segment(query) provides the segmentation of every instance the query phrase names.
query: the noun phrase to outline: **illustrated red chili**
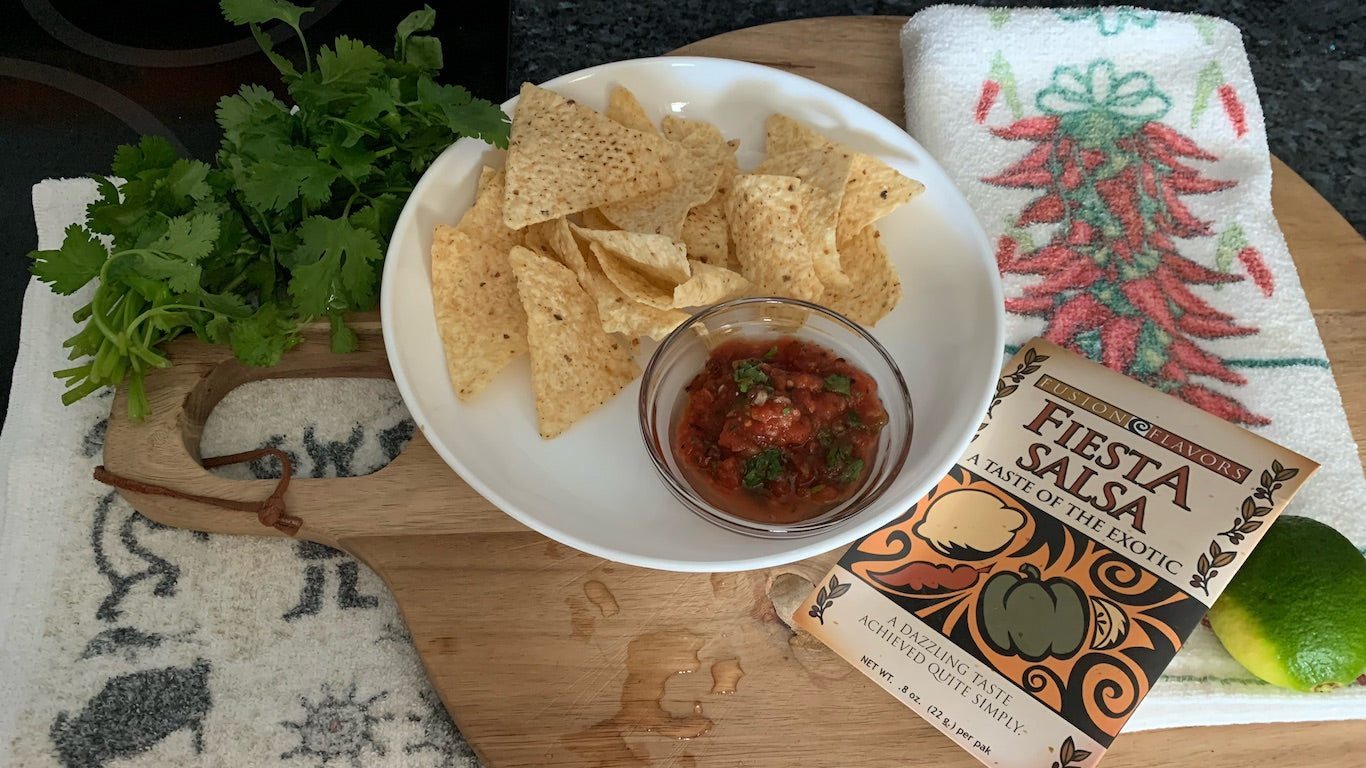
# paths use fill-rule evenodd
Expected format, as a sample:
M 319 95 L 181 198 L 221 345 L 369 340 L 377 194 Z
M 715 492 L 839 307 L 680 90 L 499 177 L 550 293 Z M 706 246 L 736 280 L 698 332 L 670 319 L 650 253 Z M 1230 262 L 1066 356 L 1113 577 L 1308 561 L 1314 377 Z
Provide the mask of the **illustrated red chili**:
M 969 588 L 978 582 L 981 572 L 966 564 L 958 564 L 950 566 L 920 561 L 914 561 L 887 573 L 868 573 L 870 577 L 881 584 L 902 591 L 918 592 L 933 591 L 954 591 Z

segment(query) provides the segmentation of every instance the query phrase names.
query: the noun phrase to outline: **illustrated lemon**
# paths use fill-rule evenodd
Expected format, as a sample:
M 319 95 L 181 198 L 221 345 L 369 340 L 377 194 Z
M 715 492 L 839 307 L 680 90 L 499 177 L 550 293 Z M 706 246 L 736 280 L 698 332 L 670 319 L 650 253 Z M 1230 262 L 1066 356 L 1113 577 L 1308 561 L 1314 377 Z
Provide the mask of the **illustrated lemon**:
M 1270 683 L 1295 690 L 1321 692 L 1352 683 L 1366 671 L 1366 559 L 1348 539 L 1328 525 L 1300 516 L 1281 516 L 1271 527 L 1208 613 L 1211 627 L 1229 653 L 1252 673 Z

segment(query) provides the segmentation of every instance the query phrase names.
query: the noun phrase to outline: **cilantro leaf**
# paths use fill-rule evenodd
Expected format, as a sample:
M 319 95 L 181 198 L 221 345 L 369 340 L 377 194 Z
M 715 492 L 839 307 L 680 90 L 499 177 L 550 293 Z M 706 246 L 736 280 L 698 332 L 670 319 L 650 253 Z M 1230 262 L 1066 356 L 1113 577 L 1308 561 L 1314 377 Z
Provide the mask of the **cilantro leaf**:
M 204 307 L 214 313 L 229 318 L 242 318 L 252 315 L 252 310 L 241 296 L 230 293 L 212 293 L 200 291 L 196 297 Z
M 846 442 L 842 442 L 831 446 L 827 451 L 826 458 L 826 463 L 827 469 L 834 470 L 842 466 L 848 462 L 852 454 L 852 445 Z
M 402 200 L 392 193 L 385 193 L 372 199 L 371 204 L 358 210 L 349 217 L 350 222 L 358 228 L 367 230 L 375 237 L 377 242 L 383 242 L 389 233 L 394 230 L 398 217 L 402 210 Z
M 317 318 L 343 307 L 362 309 L 372 307 L 377 291 L 379 278 L 369 265 L 383 256 L 378 243 L 369 231 L 355 227 L 348 221 L 312 216 L 300 226 L 300 243 L 294 255 L 301 264 L 293 269 L 289 289 L 301 314 L 306 317 Z
M 747 393 L 752 386 L 768 384 L 770 380 L 768 376 L 761 368 L 759 361 L 751 359 L 735 362 L 733 370 L 733 380 L 737 383 L 740 393 Z
M 354 142 L 348 144 L 345 139 L 343 141 L 333 144 L 320 152 L 320 158 L 324 156 L 329 160 L 337 165 L 340 176 L 354 182 L 362 181 L 374 172 L 377 154 L 362 144 Z
M 363 95 L 358 96 L 345 115 L 345 120 L 350 124 L 358 127 L 376 122 L 381 117 L 398 112 L 398 106 L 397 95 L 389 90 L 371 85 L 366 89 Z
M 841 374 L 832 374 L 824 378 L 823 382 L 826 390 L 847 396 L 851 396 L 851 380 L 849 376 Z
M 232 323 L 228 317 L 213 314 L 206 322 L 201 320 L 196 316 L 192 316 L 193 331 L 201 340 L 212 344 L 225 345 L 230 343 Z
M 329 200 L 331 183 L 338 178 L 340 172 L 336 167 L 320 159 L 308 149 L 298 146 L 278 149 L 269 156 L 244 167 L 238 182 L 247 201 L 254 207 L 268 211 L 281 211 L 301 198 L 311 206 L 317 206 Z
M 163 185 L 163 190 L 170 195 L 173 201 L 184 206 L 194 200 L 202 200 L 211 194 L 212 190 L 207 180 L 211 170 L 210 166 L 201 161 L 185 159 L 177 159 L 167 171 Z
M 742 484 L 748 488 L 754 488 L 768 483 L 778 478 L 782 473 L 785 463 L 783 454 L 778 448 L 769 448 L 747 458 L 744 465 L 744 473 L 742 477 Z
M 330 332 L 330 352 L 341 354 L 352 352 L 359 348 L 359 338 L 354 330 L 346 326 L 340 314 L 329 314 Z
M 320 49 L 317 59 L 318 71 L 320 82 L 335 88 L 348 88 L 352 90 L 363 90 L 373 76 L 382 72 L 385 59 L 379 52 L 360 41 L 356 41 L 344 36 L 336 38 L 333 49 L 325 46 Z
M 30 252 L 33 261 L 29 270 L 42 281 L 48 283 L 53 291 L 62 295 L 70 295 L 84 286 L 99 275 L 108 257 L 108 249 L 96 236 L 78 224 L 71 224 L 66 228 L 63 243 L 59 249 Z
M 502 148 L 507 148 L 507 131 L 511 121 L 498 107 L 474 100 L 468 91 L 458 86 L 437 84 L 429 77 L 424 76 L 418 80 L 417 90 L 420 101 L 437 107 L 445 118 L 445 124 L 452 132 L 480 138 Z
M 143 274 L 143 253 L 135 251 L 124 251 L 113 254 L 104 270 L 105 281 L 101 288 L 125 287 L 149 302 L 163 302 L 168 300 L 172 290 L 163 277 L 155 274 Z M 155 272 L 158 265 L 148 267 L 149 272 Z M 165 273 L 169 274 L 173 268 L 168 267 Z
M 278 363 L 284 352 L 302 342 L 302 338 L 297 333 L 297 326 L 285 316 L 277 305 L 269 304 L 262 307 L 249 318 L 233 323 L 228 335 L 235 357 L 244 364 L 262 367 L 272 366 Z
M 857 480 L 862 472 L 864 465 L 863 459 L 854 459 L 847 464 L 839 479 L 841 485 L 848 485 Z
M 162 282 L 174 293 L 189 293 L 198 289 L 201 272 L 199 266 L 189 261 L 176 258 L 172 255 L 151 251 L 128 254 L 134 260 L 134 268 L 140 277 Z
M 225 96 L 220 99 L 215 113 L 217 122 L 222 130 L 224 143 L 239 148 L 246 137 L 267 135 L 275 143 L 288 143 L 290 136 L 289 109 L 268 90 L 258 85 L 244 85 L 236 95 Z
M 220 6 L 226 20 L 235 24 L 263 24 L 272 21 L 281 21 L 294 28 L 298 29 L 303 13 L 312 12 L 312 8 L 303 7 L 279 0 L 221 0 Z
M 169 220 L 166 232 L 151 246 L 151 250 L 174 253 L 186 262 L 195 263 L 209 255 L 219 234 L 220 221 L 206 214 L 195 214 L 175 217 Z
M 424 5 L 423 10 L 410 12 L 396 27 L 396 58 L 401 58 L 401 46 L 417 33 L 431 31 L 435 25 L 435 12 L 430 5 Z
M 443 65 L 443 53 L 441 43 L 437 38 L 428 36 L 416 36 L 407 41 L 401 59 L 405 63 L 424 71 L 438 71 Z
M 299 73 L 290 61 L 274 50 L 274 41 L 258 26 L 254 24 L 249 27 L 252 35 L 265 55 L 276 67 L 286 81 L 292 80 L 298 77 Z M 296 25 L 296 32 L 300 31 Z
M 168 140 L 159 136 L 143 136 L 137 145 L 122 145 L 116 151 L 111 171 L 113 175 L 128 179 L 132 179 L 149 170 L 163 170 L 168 168 L 180 157 Z

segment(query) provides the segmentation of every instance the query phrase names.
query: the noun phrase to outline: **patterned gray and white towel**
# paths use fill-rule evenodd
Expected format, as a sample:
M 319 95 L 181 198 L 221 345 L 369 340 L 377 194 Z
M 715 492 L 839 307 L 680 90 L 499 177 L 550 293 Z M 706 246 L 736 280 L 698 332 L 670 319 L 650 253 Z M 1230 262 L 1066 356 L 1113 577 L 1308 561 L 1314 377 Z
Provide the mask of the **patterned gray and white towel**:
M 9 415 L 0 439 L 0 649 L 0 766 L 72 768 L 91 766 L 386 766 L 420 768 L 477 766 L 477 759 L 444 710 L 422 669 L 394 601 L 376 575 L 345 553 L 311 543 L 277 538 L 214 536 L 167 528 L 142 517 L 114 492 L 93 480 L 112 398 L 106 391 L 64 408 L 52 371 L 65 366 L 61 342 L 76 329 L 70 317 L 80 297 L 59 297 L 35 281 L 27 291 Z M 301 380 L 250 384 L 231 393 L 210 417 L 201 448 L 207 456 L 274 444 L 290 454 L 300 477 L 362 475 L 385 465 L 410 439 L 415 428 L 392 382 L 368 380 Z M 67 224 L 83 219 L 84 206 L 96 194 L 93 181 L 45 181 L 33 189 L 40 248 L 56 248 Z M 224 470 L 239 477 L 269 477 L 275 468 L 264 463 Z M 299 408 L 300 403 L 345 403 L 344 407 Z

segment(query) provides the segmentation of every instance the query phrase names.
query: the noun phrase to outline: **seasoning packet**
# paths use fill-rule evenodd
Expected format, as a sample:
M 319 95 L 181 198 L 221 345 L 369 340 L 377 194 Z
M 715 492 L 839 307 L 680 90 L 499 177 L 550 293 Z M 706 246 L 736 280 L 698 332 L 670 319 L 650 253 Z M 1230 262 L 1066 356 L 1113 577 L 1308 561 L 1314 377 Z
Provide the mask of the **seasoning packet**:
M 952 470 L 904 515 L 852 545 L 793 616 L 795 621 L 986 765 L 1026 768 L 1089 768 L 1098 762 L 1173 657 L 1295 492 L 1318 468 L 1316 462 L 1044 340 L 1034 339 L 1008 361 L 983 424 Z

